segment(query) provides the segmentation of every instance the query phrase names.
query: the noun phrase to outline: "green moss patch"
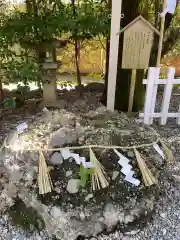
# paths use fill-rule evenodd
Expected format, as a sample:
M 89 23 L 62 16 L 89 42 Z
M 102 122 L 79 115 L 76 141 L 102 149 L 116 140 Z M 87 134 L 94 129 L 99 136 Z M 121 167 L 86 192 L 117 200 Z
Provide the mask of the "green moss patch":
M 18 197 L 15 202 L 15 205 L 10 208 L 9 207 L 8 213 L 10 217 L 13 224 L 18 226 L 22 228 L 27 231 L 31 231 L 29 232 L 36 230 L 40 231 L 41 230 L 45 227 L 45 224 L 43 220 L 39 217 L 37 213 L 33 208 L 29 207 L 27 207 Z

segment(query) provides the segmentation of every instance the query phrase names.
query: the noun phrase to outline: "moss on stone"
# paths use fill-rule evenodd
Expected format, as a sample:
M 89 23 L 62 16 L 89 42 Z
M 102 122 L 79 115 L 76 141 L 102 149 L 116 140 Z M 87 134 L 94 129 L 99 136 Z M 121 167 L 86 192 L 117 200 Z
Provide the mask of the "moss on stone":
M 27 231 L 33 232 L 32 231 L 36 230 L 40 231 L 41 230 L 45 227 L 45 224 L 43 220 L 42 220 L 34 209 L 26 206 L 22 201 L 21 199 L 17 198 L 14 205 L 8 209 L 8 213 L 10 217 L 13 224 L 18 226 Z

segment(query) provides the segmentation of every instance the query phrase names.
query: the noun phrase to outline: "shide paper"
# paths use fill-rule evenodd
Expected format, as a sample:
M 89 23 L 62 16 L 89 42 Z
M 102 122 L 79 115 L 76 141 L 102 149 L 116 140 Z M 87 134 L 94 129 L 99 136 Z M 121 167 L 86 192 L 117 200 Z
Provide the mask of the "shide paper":
M 165 17 L 165 16 L 167 13 L 174 14 L 176 7 L 176 2 L 178 1 L 174 0 L 165 0 L 167 1 L 166 4 L 166 8 L 160 15 L 161 17 Z
M 86 162 L 86 161 L 85 157 L 80 157 L 79 154 L 73 153 L 69 151 L 71 150 L 65 149 L 59 151 L 61 152 L 63 158 L 66 160 L 70 158 L 72 158 L 77 162 L 75 163 L 79 165 L 82 164 L 84 168 L 92 168 L 92 166 L 91 162 Z
M 20 134 L 24 132 L 24 130 L 28 128 L 28 124 L 25 122 L 21 124 L 16 127 L 18 134 Z
M 136 186 L 139 186 L 140 182 L 139 180 L 134 178 L 131 174 L 131 173 L 127 175 L 126 176 L 124 180 Z
M 132 171 L 132 166 L 128 163 L 131 161 L 128 159 L 115 149 L 114 148 L 114 152 L 118 155 L 119 159 L 118 163 L 122 166 L 121 172 L 125 175 L 125 179 L 124 180 L 130 183 L 136 185 L 134 186 L 139 186 L 140 182 L 138 179 L 136 179 L 133 177 L 134 171 Z
M 154 144 L 153 146 L 154 148 L 161 157 L 164 161 L 165 160 L 165 156 L 163 151 L 159 146 L 158 144 Z

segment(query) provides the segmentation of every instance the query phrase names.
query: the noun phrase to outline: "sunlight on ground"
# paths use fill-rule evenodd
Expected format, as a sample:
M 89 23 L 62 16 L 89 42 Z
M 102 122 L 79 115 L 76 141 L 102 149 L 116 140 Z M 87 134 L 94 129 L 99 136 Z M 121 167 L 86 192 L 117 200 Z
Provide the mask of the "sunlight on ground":
M 66 86 L 57 85 L 57 89 L 60 90 L 67 89 L 68 91 L 75 88 L 75 85 L 69 86 L 70 85 Z M 8 85 L 3 85 L 3 88 L 6 89 L 11 90 L 9 91 L 17 89 L 17 84 L 10 84 Z M 37 85 L 32 83 L 32 84 L 29 85 L 31 90 L 35 90 L 38 89 Z M 84 84 L 85 86 L 88 84 Z
M 60 90 L 67 89 L 68 91 L 75 88 L 76 84 L 77 86 L 75 78 L 71 75 L 58 75 L 57 78 L 57 89 Z M 93 82 L 104 83 L 104 81 L 105 80 L 101 79 L 98 80 L 93 77 L 87 76 L 81 76 L 81 81 L 84 86 L 86 86 L 88 84 Z M 19 84 L 22 85 L 22 83 L 20 82 L 16 84 L 12 83 L 14 84 L 4 85 L 3 83 L 3 88 L 6 89 L 11 90 L 9 91 L 17 89 L 17 85 Z M 30 87 L 31 91 L 38 89 L 38 87 L 36 83 L 30 83 Z M 67 84 L 67 86 L 64 85 Z

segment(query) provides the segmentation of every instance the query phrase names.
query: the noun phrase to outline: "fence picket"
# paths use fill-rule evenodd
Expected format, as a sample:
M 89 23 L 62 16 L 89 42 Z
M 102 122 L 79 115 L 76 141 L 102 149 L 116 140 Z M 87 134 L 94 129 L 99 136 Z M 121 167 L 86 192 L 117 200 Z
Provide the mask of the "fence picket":
M 177 118 L 177 124 L 180 125 L 180 106 L 179 104 L 179 108 L 178 112 L 179 116 Z
M 173 86 L 172 81 L 172 79 L 174 79 L 175 72 L 175 68 L 171 68 L 173 67 L 169 68 L 167 74 L 167 78 L 168 80 L 164 90 L 162 105 L 162 109 L 161 110 L 162 116 L 160 121 L 161 123 L 161 125 L 165 125 L 167 121 L 168 116 L 168 112 L 170 103 L 171 95 Z
M 156 71 L 156 75 L 154 76 L 155 80 L 153 90 L 153 92 L 151 104 L 151 114 L 153 114 L 155 110 L 156 100 L 157 96 L 158 84 L 156 84 L 156 80 L 159 79 L 160 72 L 160 68 L 157 68 Z M 150 120 L 149 124 L 152 124 L 153 122 L 153 117 L 151 117 Z
M 172 118 L 176 118 L 178 126 L 179 124 L 180 126 L 180 107 L 179 105 L 179 110 L 178 112 L 170 113 L 168 112 L 173 88 L 174 83 L 175 84 L 180 84 L 180 79 L 174 79 L 175 73 L 175 68 L 171 67 L 168 69 L 167 78 L 165 79 L 159 79 L 160 69 L 161 68 L 149 68 L 148 70 L 148 74 L 147 81 L 145 78 L 142 83 L 147 85 L 146 90 L 146 96 L 145 100 L 144 113 L 140 113 L 140 117 L 144 118 L 144 120 L 143 120 L 145 124 L 152 124 L 154 118 L 158 118 L 162 119 L 160 121 L 161 125 L 165 125 L 168 117 Z M 156 97 L 157 93 L 158 85 L 165 85 L 165 87 L 163 95 L 163 99 L 162 103 L 161 112 L 159 113 L 154 112 L 156 103 Z
M 151 106 L 153 95 L 154 85 L 156 78 L 155 76 L 158 76 L 156 75 L 157 69 L 158 68 L 150 67 L 148 70 L 147 84 L 146 93 L 145 103 L 144 112 L 144 123 L 146 124 L 150 124 L 150 115 L 152 108 L 152 104 Z

